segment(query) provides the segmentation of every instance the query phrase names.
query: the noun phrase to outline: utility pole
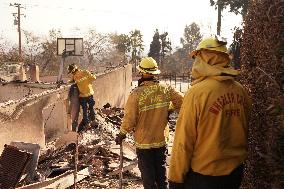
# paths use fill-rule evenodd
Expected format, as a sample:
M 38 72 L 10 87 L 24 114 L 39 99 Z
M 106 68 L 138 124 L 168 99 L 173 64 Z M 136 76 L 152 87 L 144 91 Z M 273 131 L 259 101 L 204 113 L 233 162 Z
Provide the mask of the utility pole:
M 220 35 L 221 31 L 221 19 L 222 15 L 223 5 L 221 1 L 219 0 L 217 3 L 218 14 L 217 29 L 217 35 Z
M 21 15 L 24 15 L 22 14 L 21 13 L 21 8 L 24 8 L 20 6 L 22 5 L 18 3 L 11 4 L 10 2 L 10 6 L 18 7 L 17 8 L 17 13 L 12 13 L 15 18 L 14 22 L 15 23 L 13 24 L 18 26 L 19 40 L 18 44 L 19 46 L 19 62 L 23 61 L 22 60 L 22 56 L 21 41 Z

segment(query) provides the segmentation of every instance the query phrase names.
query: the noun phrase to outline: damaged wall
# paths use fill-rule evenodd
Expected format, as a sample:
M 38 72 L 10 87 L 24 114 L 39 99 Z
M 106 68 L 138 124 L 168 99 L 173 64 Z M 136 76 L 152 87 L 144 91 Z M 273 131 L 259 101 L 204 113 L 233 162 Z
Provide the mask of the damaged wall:
M 68 122 L 67 112 L 68 108 L 68 100 L 67 98 L 63 100 L 48 107 L 43 109 L 43 126 L 45 129 L 45 141 L 47 141 L 47 142 L 56 138 L 62 133 L 66 132 L 70 130 L 71 130 L 71 123 L 70 121 Z M 68 92 L 67 90 L 66 95 L 66 97 Z
M 67 99 L 67 96 L 69 87 L 68 86 L 52 91 L 47 91 L 40 94 L 35 95 L 16 101 L 11 102 L 7 104 L 5 103 L 0 104 L 0 151 L 2 151 L 5 144 L 10 144 L 11 141 L 19 141 L 31 143 L 38 143 L 42 147 L 44 147 L 45 141 L 45 131 L 43 123 L 44 121 L 42 112 L 44 108 L 54 104 L 58 103 Z
M 19 100 L 23 98 L 27 97 L 33 94 L 39 94 L 44 91 L 46 91 L 53 88 L 57 88 L 56 87 L 55 85 L 47 84 L 28 83 L 20 83 L 10 82 L 12 83 L 2 84 L 0 87 L 0 103 L 3 102 L 5 102 L 9 100 Z
M 57 89 L 47 90 L 43 88 L 38 88 L 33 90 L 35 94 L 27 96 L 27 91 L 31 92 L 24 87 L 22 87 L 17 83 L 14 89 L 12 85 L 8 84 L 0 87 L 0 151 L 3 151 L 4 144 L 8 144 L 12 141 L 19 141 L 33 143 L 38 143 L 43 149 L 45 143 L 57 137 L 64 132 L 70 129 L 70 125 L 68 125 L 67 111 L 68 105 L 68 96 L 69 86 L 62 86 Z M 94 88 L 95 92 L 94 97 L 96 101 L 96 107 L 101 107 L 108 102 L 113 106 L 122 107 L 126 100 L 131 89 L 132 74 L 130 65 L 127 66 L 99 76 L 94 83 Z M 14 101 L 6 102 L 9 100 L 16 100 Z M 46 90 L 43 92 L 40 90 Z
M 132 74 L 132 66 L 130 65 L 126 65 L 125 67 L 109 73 L 98 76 L 96 81 L 95 81 L 93 86 L 94 88 L 94 98 L 96 102 L 96 107 L 100 108 L 108 102 L 109 103 L 114 107 L 123 107 L 131 90 Z

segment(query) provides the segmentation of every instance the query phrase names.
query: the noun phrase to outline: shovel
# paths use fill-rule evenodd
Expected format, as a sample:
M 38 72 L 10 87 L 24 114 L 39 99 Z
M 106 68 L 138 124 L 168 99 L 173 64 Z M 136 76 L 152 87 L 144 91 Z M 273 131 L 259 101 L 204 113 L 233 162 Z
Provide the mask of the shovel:
M 120 147 L 120 163 L 119 167 L 120 171 L 119 176 L 119 189 L 122 189 L 122 185 L 123 175 L 123 146 L 121 142 Z

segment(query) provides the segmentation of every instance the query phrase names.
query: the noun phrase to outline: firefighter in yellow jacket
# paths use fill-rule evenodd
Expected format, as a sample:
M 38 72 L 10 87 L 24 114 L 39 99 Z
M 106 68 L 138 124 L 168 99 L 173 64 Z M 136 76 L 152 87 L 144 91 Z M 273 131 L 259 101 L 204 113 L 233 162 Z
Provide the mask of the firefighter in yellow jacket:
M 77 84 L 79 91 L 79 101 L 83 111 L 83 118 L 78 128 L 78 132 L 82 131 L 86 126 L 86 125 L 95 120 L 95 113 L 94 108 L 95 102 L 93 98 L 94 91 L 92 86 L 92 82 L 96 79 L 96 76 L 88 71 L 79 69 L 78 68 L 75 64 L 72 64 L 68 66 L 68 74 L 72 74 L 72 81 L 73 81 Z
M 189 55 L 194 58 L 192 70 L 192 76 L 194 80 L 191 87 L 186 94 L 178 117 L 171 157 L 169 172 L 170 189 L 184 188 L 197 189 L 235 189 L 239 188 L 242 178 L 243 164 L 247 154 L 247 130 L 251 104 L 250 99 L 247 93 L 240 83 L 236 82 L 234 79 L 240 72 L 229 67 L 230 59 L 227 53 L 226 42 L 215 37 L 203 39 L 195 50 Z
M 117 144 L 121 144 L 127 133 L 134 131 L 134 137 L 138 161 L 138 166 L 140 170 L 143 182 L 144 189 L 160 188 L 163 189 L 168 188 L 168 184 L 166 176 L 166 154 L 167 150 L 166 145 L 166 139 L 164 132 L 167 125 L 168 112 L 171 102 L 174 108 L 179 109 L 182 103 L 183 95 L 176 91 L 169 85 L 160 84 L 159 81 L 153 76 L 160 74 L 156 61 L 150 57 L 144 57 L 137 68 L 142 76 L 137 83 L 139 83 L 138 87 L 133 90 L 128 99 L 125 106 L 125 115 L 120 128 L 120 132 L 117 136 L 116 141 Z

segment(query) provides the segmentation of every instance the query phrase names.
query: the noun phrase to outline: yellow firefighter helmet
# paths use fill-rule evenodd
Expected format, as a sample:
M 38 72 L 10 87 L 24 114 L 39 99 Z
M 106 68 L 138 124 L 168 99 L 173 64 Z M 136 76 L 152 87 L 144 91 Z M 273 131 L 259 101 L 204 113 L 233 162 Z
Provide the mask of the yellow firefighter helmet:
M 160 74 L 161 72 L 158 68 L 158 66 L 155 60 L 151 57 L 143 57 L 139 65 L 135 68 L 138 68 L 136 69 L 143 73 L 155 75 Z
M 78 70 L 78 67 L 74 64 L 70 64 L 72 65 L 69 65 L 67 69 L 68 73 L 68 74 L 73 73 L 77 70 Z
M 227 42 L 226 39 L 216 36 L 214 37 L 204 38 L 198 45 L 196 49 L 189 54 L 189 55 L 191 58 L 195 56 L 196 56 L 197 52 L 203 49 L 212 50 L 212 51 L 216 51 L 224 53 L 228 53 L 226 52 L 228 51 L 226 46 Z

